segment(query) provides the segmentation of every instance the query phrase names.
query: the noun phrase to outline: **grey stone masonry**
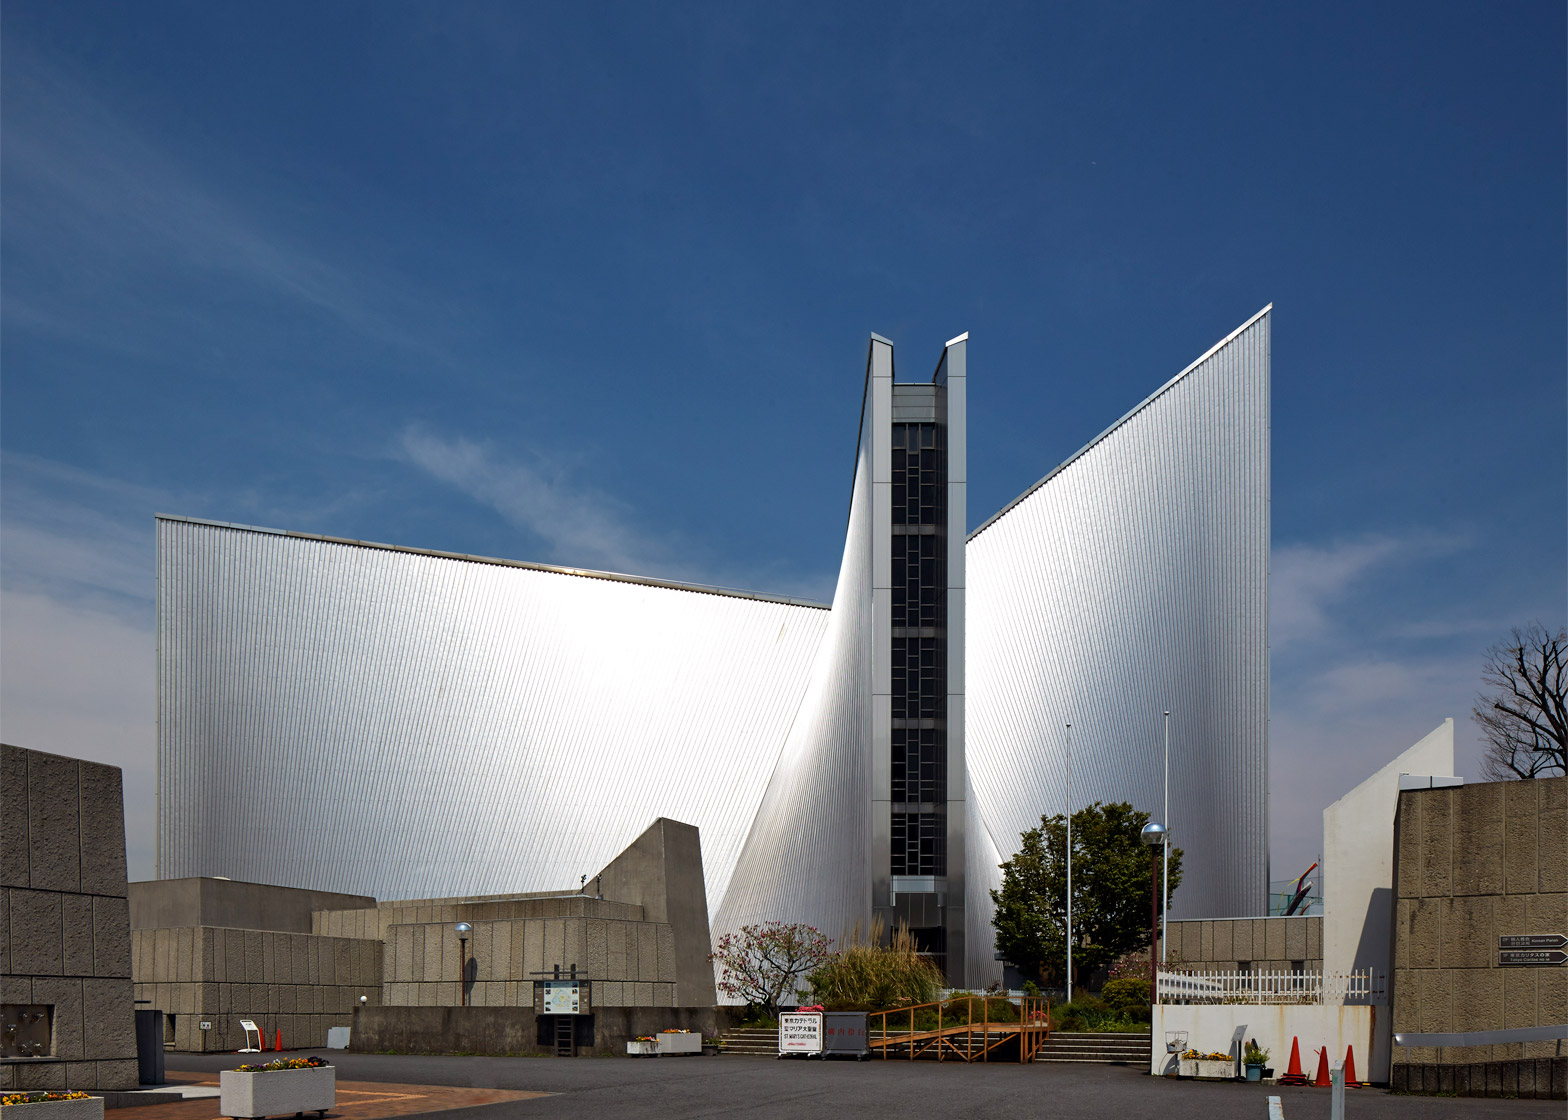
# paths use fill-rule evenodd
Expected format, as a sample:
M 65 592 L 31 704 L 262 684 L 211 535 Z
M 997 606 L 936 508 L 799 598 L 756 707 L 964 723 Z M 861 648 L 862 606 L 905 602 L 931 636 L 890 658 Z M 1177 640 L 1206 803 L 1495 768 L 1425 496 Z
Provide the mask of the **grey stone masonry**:
M 131 933 L 136 995 L 164 1013 L 166 1048 L 179 1051 L 234 1051 L 245 1044 L 240 1019 L 252 1019 L 265 1034 L 269 1049 L 281 1038 L 285 1049 L 325 1046 L 328 1027 L 349 1026 L 361 995 L 372 1005 L 381 1002 L 382 944 L 377 940 L 325 937 L 311 934 L 203 926 L 136 929 Z
M 1568 934 L 1568 778 L 1552 777 L 1400 792 L 1395 823 L 1395 895 L 1392 1015 L 1394 1032 L 1455 1033 L 1568 1023 L 1568 965 L 1508 966 L 1501 964 L 1499 938 L 1507 935 Z M 1395 1049 L 1395 1078 L 1421 1079 L 1398 1065 L 1464 1067 L 1479 1063 L 1524 1063 L 1561 1057 L 1554 1042 L 1535 1042 L 1492 1046 Z
M 122 782 L 119 768 L 8 745 L 0 745 L 0 1004 L 44 1004 L 52 1008 L 50 1054 L 35 1058 L 0 1058 L 0 1088 L 111 1089 L 135 1088 L 138 1076 L 134 1024 Z
M 1168 925 L 1168 954 L 1173 964 L 1178 959 L 1183 967 L 1217 971 L 1234 971 L 1245 965 L 1255 972 L 1288 972 L 1299 966 L 1305 973 L 1321 972 L 1323 965 L 1322 920 L 1320 916 L 1281 917 L 1170 921 Z
M 382 1003 L 386 1005 L 439 1006 L 461 1004 L 462 945 L 454 929 L 455 920 L 468 920 L 473 928 L 467 943 L 467 976 L 469 1003 L 476 1006 L 533 1006 L 533 982 L 539 973 L 575 965 L 592 980 L 595 1006 L 676 1006 L 677 943 L 671 925 L 642 920 L 639 907 L 590 898 L 548 900 L 547 916 L 481 920 L 450 907 L 433 908 L 437 920 L 386 926 Z M 405 915 L 426 913 L 421 906 L 393 912 Z

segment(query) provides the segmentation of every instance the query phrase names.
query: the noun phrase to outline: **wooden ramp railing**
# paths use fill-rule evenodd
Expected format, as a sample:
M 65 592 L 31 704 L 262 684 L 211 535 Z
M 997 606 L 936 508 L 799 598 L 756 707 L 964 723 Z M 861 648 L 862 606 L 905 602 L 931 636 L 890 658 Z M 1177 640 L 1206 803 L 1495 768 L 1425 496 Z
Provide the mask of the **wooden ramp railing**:
M 951 1058 L 967 1062 L 989 1062 L 993 1055 L 999 1059 L 1032 1062 L 1049 1035 L 1049 1003 L 1041 997 L 968 996 L 868 1014 L 868 1046 L 873 1052 L 880 1051 L 882 1058 L 923 1059 L 941 1061 Z

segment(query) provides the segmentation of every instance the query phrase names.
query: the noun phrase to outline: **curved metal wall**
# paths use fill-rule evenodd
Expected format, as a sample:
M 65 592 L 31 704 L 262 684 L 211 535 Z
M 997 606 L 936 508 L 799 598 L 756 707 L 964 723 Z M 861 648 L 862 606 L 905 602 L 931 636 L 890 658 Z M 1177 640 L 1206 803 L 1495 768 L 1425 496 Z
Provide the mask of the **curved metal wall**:
M 996 975 L 989 890 L 999 885 L 998 861 L 1017 850 L 1019 833 L 1068 808 L 1066 723 L 1072 722 L 1072 805 L 1124 799 L 1159 816 L 1162 804 L 1162 712 L 1171 711 L 1170 834 L 1184 853 L 1184 883 L 1173 897 L 1172 916 L 1222 917 L 1266 912 L 1267 806 L 1270 308 L 1265 309 L 970 536 L 968 544 L 967 731 L 971 855 L 966 892 L 969 936 L 967 983 Z
M 395 898 L 568 888 L 606 864 L 660 815 L 699 825 L 710 901 L 722 895 L 804 690 L 830 614 L 821 607 L 161 517 L 158 523 L 159 876 L 210 875 Z
M 811 924 L 836 941 L 857 927 L 868 930 L 871 916 L 870 872 L 867 857 L 871 826 L 873 634 L 872 602 L 873 512 L 869 433 L 862 429 L 845 547 L 830 619 L 805 697 L 771 776 L 726 895 L 716 909 L 712 930 L 715 939 L 748 923 L 778 920 Z

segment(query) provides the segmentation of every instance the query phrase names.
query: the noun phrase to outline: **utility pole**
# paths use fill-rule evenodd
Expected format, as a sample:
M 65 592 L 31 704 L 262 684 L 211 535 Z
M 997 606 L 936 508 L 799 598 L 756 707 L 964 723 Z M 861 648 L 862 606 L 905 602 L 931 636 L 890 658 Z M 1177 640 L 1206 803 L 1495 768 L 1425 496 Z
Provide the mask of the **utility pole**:
M 1071 722 L 1066 723 L 1067 765 L 1068 771 L 1067 794 L 1066 829 L 1067 894 L 1066 903 L 1066 1001 L 1070 1003 L 1072 998 L 1072 959 L 1073 941 L 1072 918 L 1072 840 L 1071 823 L 1073 799 L 1072 788 Z
M 1168 939 L 1167 915 L 1168 911 L 1169 834 L 1170 821 L 1169 808 L 1169 719 L 1170 713 L 1167 709 L 1164 714 L 1164 807 L 1163 822 L 1167 828 L 1163 848 L 1162 903 L 1160 914 L 1160 959 L 1162 965 L 1166 962 Z

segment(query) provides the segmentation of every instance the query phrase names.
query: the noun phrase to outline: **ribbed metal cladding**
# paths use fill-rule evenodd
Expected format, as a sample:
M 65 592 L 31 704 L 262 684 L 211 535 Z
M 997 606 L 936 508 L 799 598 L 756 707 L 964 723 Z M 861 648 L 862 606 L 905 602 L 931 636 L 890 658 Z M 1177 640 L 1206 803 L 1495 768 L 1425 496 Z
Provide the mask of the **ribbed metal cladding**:
M 397 898 L 567 888 L 606 864 L 660 815 L 699 825 L 710 901 L 721 898 L 806 686 L 830 613 L 818 606 L 161 517 L 158 522 L 159 876 L 208 875 Z
M 1185 853 L 1182 885 L 1173 900 L 1172 916 L 1220 917 L 1263 913 L 1266 901 L 1267 820 L 1270 309 L 1266 308 L 970 536 L 968 544 L 967 735 L 969 838 L 967 983 L 997 975 L 989 891 L 1000 884 L 997 863 L 1017 850 L 1019 833 L 1068 808 L 1067 723 L 1072 723 L 1072 806 L 1123 799 L 1159 816 L 1162 806 L 1162 712 L 1171 711 L 1170 834 Z
M 806 693 L 762 800 L 729 887 L 711 925 L 715 939 L 746 924 L 774 920 L 808 923 L 836 940 L 858 928 L 864 933 L 870 926 L 872 897 L 868 859 L 871 831 L 873 632 L 873 510 L 869 426 L 874 410 L 867 408 L 860 440 L 845 547 L 830 620 Z

